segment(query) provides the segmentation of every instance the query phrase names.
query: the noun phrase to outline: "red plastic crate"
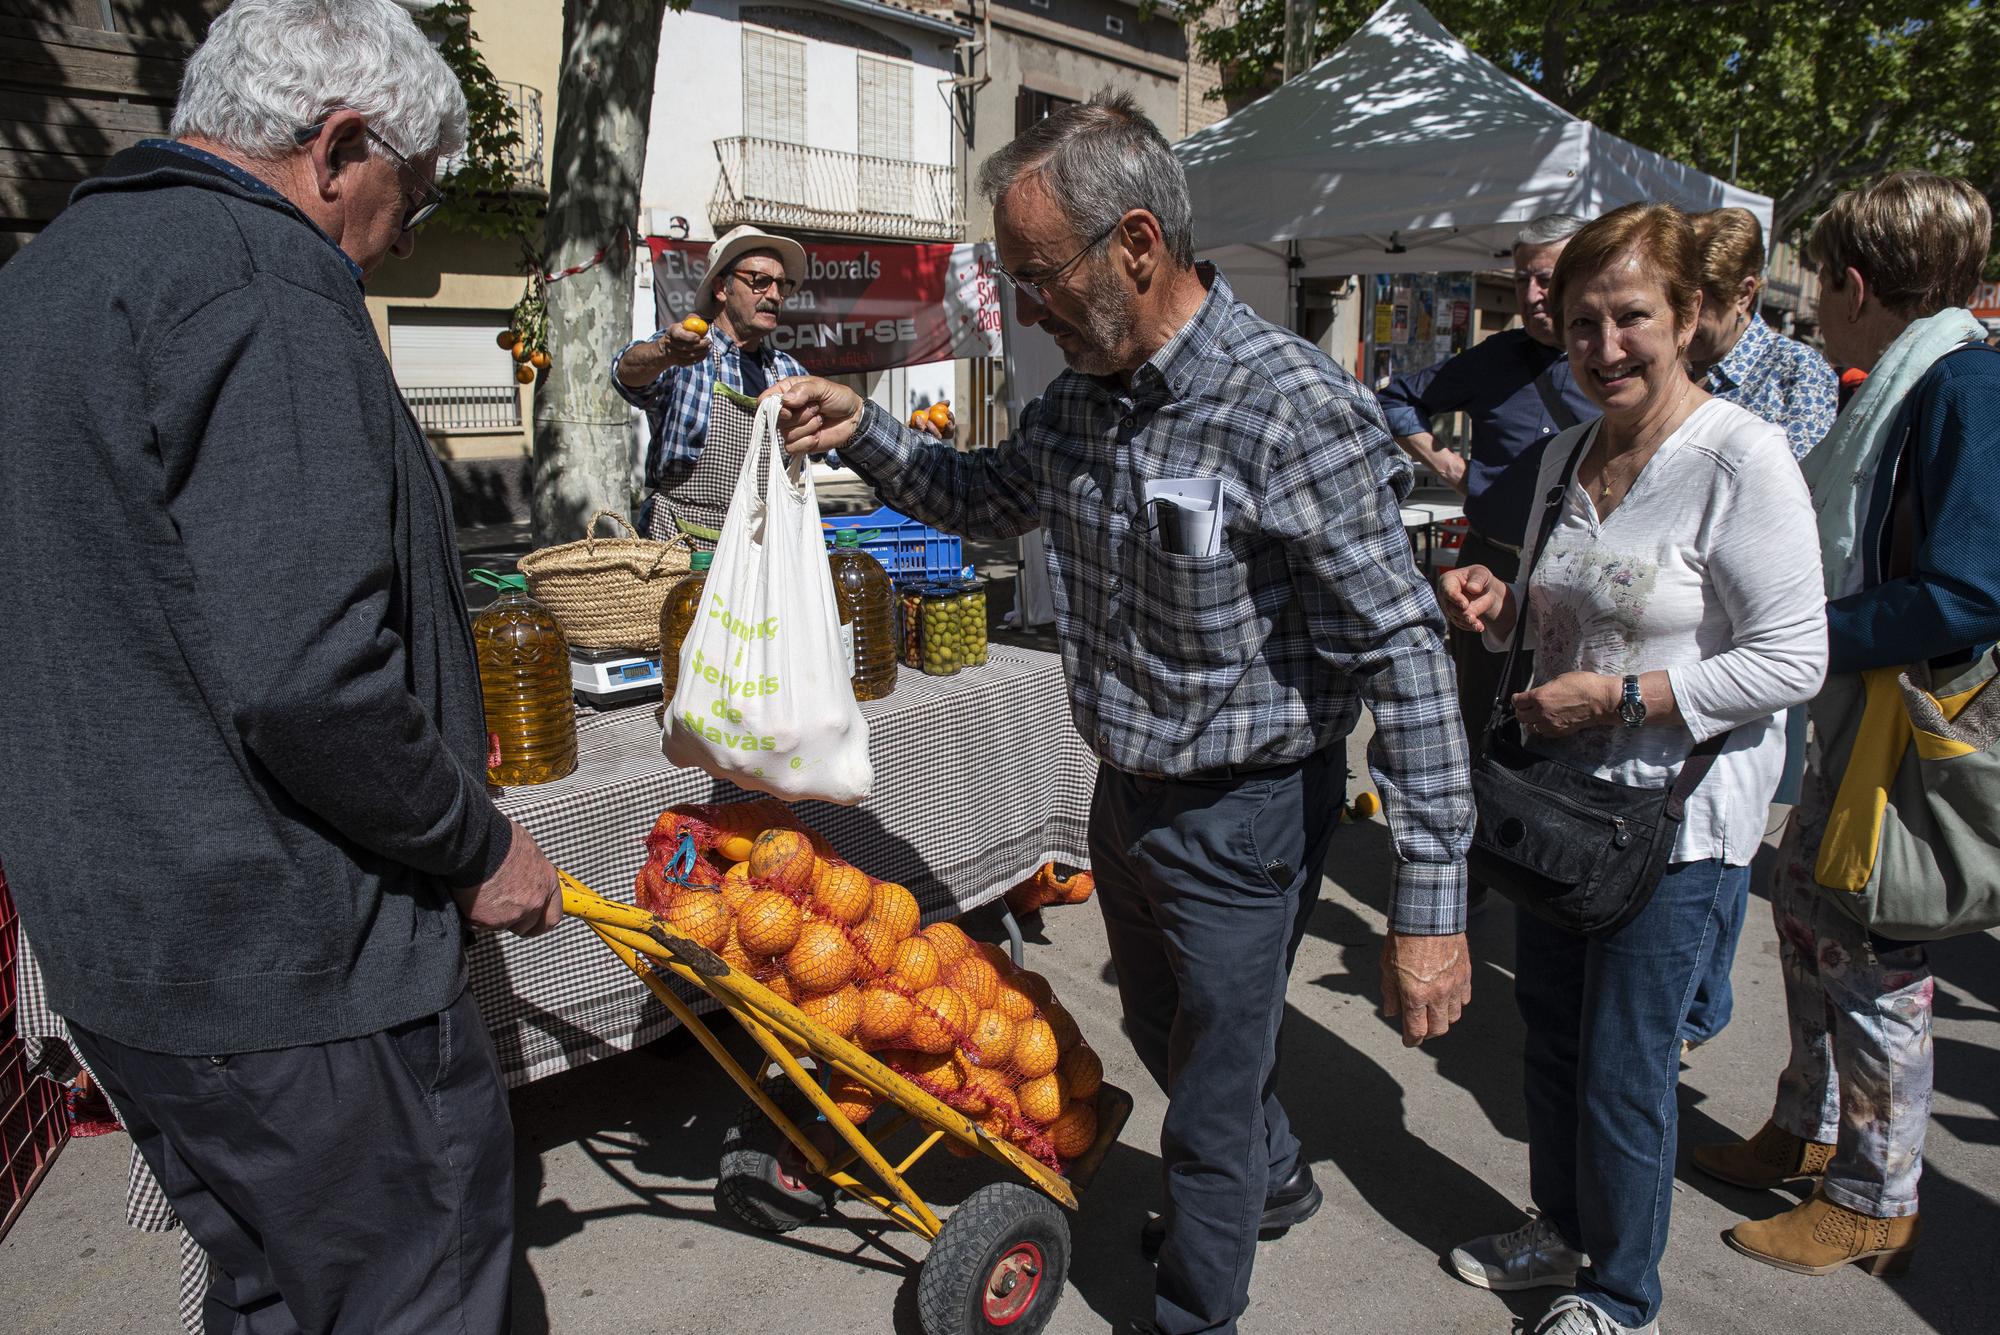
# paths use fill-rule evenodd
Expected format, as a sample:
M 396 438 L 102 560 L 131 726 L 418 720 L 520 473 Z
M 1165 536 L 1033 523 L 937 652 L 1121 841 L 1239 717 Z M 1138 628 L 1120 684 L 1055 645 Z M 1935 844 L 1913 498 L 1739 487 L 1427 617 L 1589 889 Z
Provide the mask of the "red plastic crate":
M 24 1043 L 16 1031 L 15 1006 L 17 982 L 18 930 L 15 909 L 3 875 L 0 871 L 0 1239 L 4 1237 L 70 1135 L 64 1090 L 46 1077 L 28 1075 Z

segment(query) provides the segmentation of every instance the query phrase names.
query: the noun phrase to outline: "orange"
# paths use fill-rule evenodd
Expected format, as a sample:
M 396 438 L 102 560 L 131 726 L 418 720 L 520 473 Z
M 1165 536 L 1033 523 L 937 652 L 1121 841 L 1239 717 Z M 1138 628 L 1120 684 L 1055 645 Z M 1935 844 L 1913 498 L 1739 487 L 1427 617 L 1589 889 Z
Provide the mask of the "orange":
M 964 1083 L 964 1073 L 950 1054 L 928 1054 L 908 1047 L 881 1052 L 880 1057 L 884 1064 L 909 1077 L 935 1093 L 948 1094 L 958 1091 Z
M 511 350 L 521 338 L 520 332 L 509 327 L 499 333 L 496 340 L 497 346 L 503 349 Z
M 811 900 L 814 909 L 821 917 L 849 926 L 860 923 L 868 914 L 871 902 L 871 883 L 866 874 L 853 867 L 820 862 L 821 871 L 813 880 Z
M 789 829 L 775 828 L 765 830 L 756 837 L 748 861 L 749 875 L 752 879 L 771 883 L 774 888 L 803 892 L 809 883 L 818 858 L 805 834 Z
M 1037 1009 L 1033 1001 L 1020 988 L 1014 980 L 1003 976 L 995 991 L 994 1008 L 1016 1022 L 1023 1021 L 1033 1017 Z
M 923 1052 L 938 1054 L 950 1053 L 957 1045 L 970 1020 L 960 994 L 948 987 L 935 986 L 921 991 L 916 998 L 917 1009 L 908 1030 L 907 1042 L 911 1047 Z
M 873 883 L 868 917 L 886 924 L 898 942 L 918 930 L 921 919 L 920 909 L 913 894 L 901 885 L 886 881 Z
M 716 950 L 725 943 L 732 919 L 728 907 L 720 894 L 706 890 L 690 890 L 681 892 L 668 906 L 667 912 L 661 916 L 674 931 L 708 950 Z
M 978 1010 L 986 1010 L 994 1005 L 999 984 L 999 977 L 993 966 L 977 953 L 969 953 L 945 966 L 941 974 L 941 981 L 963 991 Z
M 1021 1112 L 1032 1121 L 1044 1125 L 1054 1122 L 1060 1117 L 1068 1101 L 1068 1095 L 1061 1073 L 1051 1073 L 1036 1079 L 1023 1082 L 1018 1088 L 1017 1096 Z
M 635 882 L 634 899 L 637 907 L 656 914 L 663 914 L 672 897 L 672 891 L 679 888 L 669 886 L 664 877 L 663 864 L 659 859 L 654 859 L 647 862 L 642 868 Z
M 974 1021 L 966 1041 L 967 1054 L 981 1066 L 988 1068 L 1004 1068 L 1010 1058 L 1016 1038 L 1015 1023 L 996 1010 L 981 1010 Z
M 829 923 L 815 921 L 804 923 L 794 946 L 784 957 L 784 971 L 797 986 L 807 992 L 822 992 L 832 990 L 853 981 L 858 961 L 855 951 L 839 928 Z
M 975 942 L 974 950 L 991 965 L 1003 981 L 1018 971 L 1005 947 L 991 942 Z
M 888 972 L 900 941 L 882 924 L 870 918 L 853 930 L 852 940 L 867 961 L 864 971 L 871 978 L 883 975 Z
M 1046 979 L 1039 973 L 1027 970 L 1016 972 L 1011 981 L 1038 1007 L 1046 1007 L 1053 1002 L 1052 990 Z
M 515 377 L 517 383 L 524 384 L 532 383 L 536 377 L 536 370 L 531 366 L 524 364 L 517 366 Z
M 850 983 L 833 990 L 803 997 L 796 1004 L 800 1011 L 839 1037 L 845 1039 L 853 1036 L 859 1023 L 862 1007 L 859 990 Z
M 878 1047 L 894 1044 L 903 1038 L 916 1014 L 916 1005 L 913 999 L 899 991 L 874 984 L 861 990 L 861 1007 L 857 1033 L 863 1044 Z
M 758 892 L 758 887 L 745 876 L 730 877 L 725 876 L 719 888 L 721 894 L 734 912 L 739 912 L 746 901 Z
M 908 424 L 912 429 L 922 429 L 926 420 L 926 411 L 920 408 L 912 411 Z
M 709 325 L 703 318 L 697 315 L 690 315 L 681 322 L 681 328 L 696 335 L 702 335 L 708 333 Z
M 1068 1086 L 1070 1095 L 1075 1098 L 1094 1099 L 1101 1086 L 1103 1069 L 1101 1058 L 1085 1043 L 1074 1047 L 1062 1058 L 1059 1069 Z
M 890 975 L 911 991 L 920 991 L 936 984 L 940 976 L 941 966 L 936 950 L 925 936 L 917 935 L 908 938 L 896 945 L 891 961 Z
M 1048 1128 L 1048 1136 L 1057 1155 L 1065 1160 L 1073 1159 L 1088 1150 L 1095 1138 L 1097 1130 L 1097 1112 L 1094 1102 L 1073 1100 L 1057 1119 Z
M 546 370 L 551 363 L 551 358 L 545 350 L 537 349 L 530 354 L 530 363 L 536 370 Z
M 1058 1067 L 1060 1056 L 1055 1036 L 1047 1020 L 1038 1018 L 1025 1021 L 1018 1029 L 1012 1054 L 1013 1065 L 1023 1079 L 1032 1080 L 1048 1074 Z
M 756 963 L 746 952 L 740 942 L 736 924 L 732 924 L 723 944 L 718 952 L 723 960 L 733 969 L 747 976 L 754 975 Z
M 940 401 L 931 405 L 928 410 L 927 415 L 931 423 L 940 428 L 947 428 L 951 426 L 953 418 L 952 412 L 948 401 Z
M 827 1091 L 835 1106 L 851 1123 L 858 1127 L 870 1116 L 879 1102 L 877 1095 L 864 1083 L 852 1076 L 837 1072 L 829 1079 Z
M 531 352 L 524 335 L 515 341 L 511 350 L 512 357 L 518 363 L 524 363 L 528 362 Z
M 1060 1052 L 1068 1052 L 1081 1043 L 1082 1037 L 1075 1021 L 1068 1011 L 1058 1002 L 1052 1001 L 1042 1009 L 1043 1017 L 1052 1029 Z
M 971 1066 L 965 1070 L 965 1081 L 960 1102 L 961 1110 L 973 1116 L 992 1110 L 1017 1111 L 1018 1105 L 1014 1091 L 1000 1071 Z
M 937 951 L 941 965 L 947 966 L 967 953 L 971 948 L 972 943 L 969 937 L 952 922 L 937 922 L 923 929 L 923 935 Z
M 734 834 L 726 834 L 719 837 L 715 844 L 715 851 L 728 861 L 734 863 L 742 863 L 747 861 L 751 854 L 754 840 L 746 836 Z
M 759 980 L 766 989 L 781 1000 L 790 1003 L 796 1003 L 798 993 L 788 976 L 781 970 L 772 970 L 765 976 L 760 976 Z
M 796 945 L 804 923 L 798 906 L 787 896 L 777 891 L 761 890 L 748 895 L 738 911 L 737 928 L 738 937 L 745 951 L 753 955 L 767 957 L 783 955 Z

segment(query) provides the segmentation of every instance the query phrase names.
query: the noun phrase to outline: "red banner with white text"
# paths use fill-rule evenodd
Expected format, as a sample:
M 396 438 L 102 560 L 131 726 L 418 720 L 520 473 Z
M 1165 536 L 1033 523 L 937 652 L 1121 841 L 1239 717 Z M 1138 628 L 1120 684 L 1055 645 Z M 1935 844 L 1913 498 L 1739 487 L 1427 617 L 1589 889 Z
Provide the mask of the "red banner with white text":
M 881 242 L 839 243 L 804 242 L 808 268 L 802 287 L 785 304 L 770 342 L 817 374 L 849 374 L 961 358 L 1001 356 L 1001 308 L 991 242 L 964 245 Z M 653 285 L 657 325 L 663 328 L 697 311 L 711 243 L 647 237 L 653 260 Z

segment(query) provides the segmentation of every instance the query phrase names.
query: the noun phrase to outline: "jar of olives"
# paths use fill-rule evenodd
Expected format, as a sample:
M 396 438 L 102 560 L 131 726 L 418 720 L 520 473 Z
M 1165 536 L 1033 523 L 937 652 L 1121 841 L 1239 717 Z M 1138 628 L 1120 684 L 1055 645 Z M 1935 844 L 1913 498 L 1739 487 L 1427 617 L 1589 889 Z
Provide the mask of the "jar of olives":
M 898 639 L 902 664 L 917 670 L 922 667 L 921 641 L 921 627 L 923 594 L 926 584 L 920 580 L 906 580 L 897 584 Z
M 921 670 L 928 675 L 946 676 L 955 674 L 968 663 L 967 609 L 955 584 L 937 583 L 923 588 L 920 610 L 919 652 Z M 979 632 L 983 649 L 984 624 L 982 619 Z
M 965 578 L 956 584 L 956 596 L 961 613 L 964 638 L 964 654 L 963 665 L 968 667 L 985 665 L 988 660 L 988 631 L 985 581 L 975 578 Z

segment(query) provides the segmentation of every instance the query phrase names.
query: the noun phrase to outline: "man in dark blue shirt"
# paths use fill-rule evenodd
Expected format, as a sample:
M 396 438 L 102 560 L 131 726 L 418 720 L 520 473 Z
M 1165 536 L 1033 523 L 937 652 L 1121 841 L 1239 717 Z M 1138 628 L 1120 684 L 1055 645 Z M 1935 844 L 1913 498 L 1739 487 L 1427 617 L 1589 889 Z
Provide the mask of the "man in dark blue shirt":
M 1464 509 L 1471 528 L 1460 557 L 1461 564 L 1483 564 L 1509 582 L 1517 575 L 1524 532 L 1535 504 L 1535 486 L 1543 443 L 1565 427 L 1599 414 L 1572 379 L 1547 291 L 1555 263 L 1568 240 L 1587 220 L 1557 213 L 1536 219 L 1521 228 L 1513 248 L 1513 277 L 1523 325 L 1492 336 L 1438 366 L 1396 377 L 1376 393 L 1398 445 L 1465 497 Z M 1479 636 L 1453 629 L 1450 633 L 1461 711 L 1475 757 L 1497 687 L 1502 657 L 1486 651 Z M 1470 460 L 1437 443 L 1430 430 L 1433 418 L 1447 412 L 1466 412 L 1472 423 Z M 1481 898 L 1482 887 L 1473 887 L 1474 900 Z

